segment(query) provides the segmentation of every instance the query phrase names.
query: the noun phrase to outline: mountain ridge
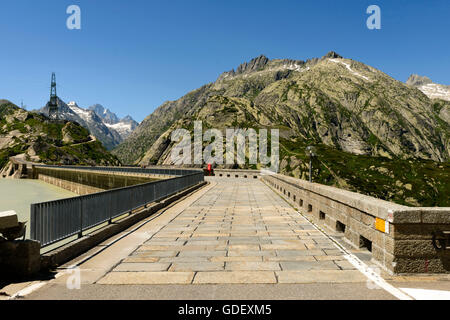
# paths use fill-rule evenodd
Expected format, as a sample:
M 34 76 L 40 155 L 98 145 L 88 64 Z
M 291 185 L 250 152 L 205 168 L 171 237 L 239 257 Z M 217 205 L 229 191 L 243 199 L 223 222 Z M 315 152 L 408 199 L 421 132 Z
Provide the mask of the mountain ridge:
M 117 147 L 113 152 L 119 155 L 122 147 L 134 139 L 138 140 L 140 135 L 144 137 L 150 135 L 158 134 L 159 130 L 169 125 L 178 117 L 183 115 L 192 114 L 197 105 L 204 105 L 210 96 L 214 95 L 213 91 L 219 94 L 223 91 L 229 91 L 224 96 L 247 98 L 256 104 L 262 102 L 256 96 L 268 86 L 282 82 L 291 77 L 293 73 L 302 73 L 306 75 L 311 68 L 321 64 L 322 69 L 331 69 L 329 62 L 335 65 L 332 69 L 336 74 L 336 81 L 342 80 L 341 74 L 349 73 L 355 82 L 362 81 L 369 84 L 373 81 L 369 78 L 373 75 L 384 78 L 382 80 L 394 85 L 404 92 L 408 91 L 406 85 L 373 68 L 349 59 L 344 59 L 336 53 L 332 51 L 320 59 L 316 58 L 308 60 L 301 65 L 301 69 L 294 69 L 286 61 L 302 61 L 283 59 L 269 60 L 262 55 L 238 67 L 239 73 L 232 71 L 223 73 L 217 80 L 189 93 L 178 100 L 166 102 L 158 108 L 148 117 L 142 123 L 135 134 L 131 135 L 130 140 Z M 422 154 L 422 158 L 440 161 L 447 159 L 449 155 L 448 148 L 448 142 L 445 137 L 444 141 L 439 141 L 439 145 L 446 144 L 441 150 L 432 150 L 432 141 L 426 142 L 427 155 Z M 430 101 L 421 101 L 419 112 L 432 112 Z M 417 149 L 423 149 L 414 133 L 410 134 L 409 143 L 416 145 Z M 144 146 L 138 149 L 144 152 L 150 148 L 151 143 L 156 141 L 154 136 L 148 139 Z M 344 107 L 353 101 L 347 101 L 350 97 L 345 97 L 345 92 L 343 97 L 339 97 L 339 104 Z M 413 92 L 408 92 L 409 94 L 414 93 L 414 98 L 419 100 L 424 98 Z M 136 161 L 137 157 L 127 157 L 126 161 Z M 390 150 L 394 155 L 399 156 L 398 150 Z M 195 101 L 194 105 L 187 103 L 188 99 Z M 353 112 L 352 107 L 347 107 L 348 112 Z M 244 80 L 244 86 L 236 82 Z M 353 65 L 359 71 L 352 70 Z M 305 76 L 306 80 L 315 81 Z M 158 122 L 158 124 L 149 124 L 152 122 Z M 332 87 L 326 90 L 333 91 Z M 426 119 L 420 119 L 422 123 Z M 318 90 L 323 91 L 323 87 Z M 255 100 L 251 95 L 255 95 Z M 373 104 L 378 103 L 374 100 Z M 329 65 L 324 67 L 325 63 Z M 237 90 L 233 88 L 234 84 Z M 358 152 L 362 151 L 354 149 Z
M 112 151 L 125 163 L 145 164 L 170 164 L 170 151 L 174 146 L 169 134 L 178 127 L 192 131 L 194 120 L 203 121 L 203 128 L 217 128 L 222 131 L 226 128 L 280 128 L 280 172 L 306 179 L 308 163 L 303 157 L 307 145 L 314 144 L 321 150 L 318 176 L 321 183 L 330 184 L 390 200 L 397 200 L 403 204 L 416 205 L 435 201 L 441 193 L 436 191 L 450 187 L 442 179 L 441 174 L 449 178 L 446 165 L 436 165 L 436 178 L 429 187 L 434 200 L 427 199 L 414 185 L 412 191 L 403 187 L 413 180 L 426 186 L 430 183 L 417 174 L 433 163 L 448 163 L 450 156 L 450 124 L 441 111 L 448 109 L 448 102 L 429 98 L 420 90 L 397 80 L 377 69 L 354 60 L 345 58 L 332 51 L 320 58 L 313 58 L 306 61 L 285 59 L 269 59 L 262 55 L 240 65 L 235 69 L 222 73 L 216 80 L 188 93 L 176 101 L 165 102 L 146 118 L 127 139 Z M 412 178 L 403 173 L 401 177 L 387 167 L 394 163 L 399 163 L 416 173 Z M 346 172 L 345 163 L 339 163 L 341 158 L 355 164 L 354 172 Z M 383 173 L 366 174 L 379 166 L 383 168 Z M 335 163 L 330 163 L 323 157 L 336 158 Z M 388 183 L 378 186 L 380 179 L 387 179 Z M 356 159 L 362 159 L 360 165 Z M 378 174 L 383 177 L 374 178 Z

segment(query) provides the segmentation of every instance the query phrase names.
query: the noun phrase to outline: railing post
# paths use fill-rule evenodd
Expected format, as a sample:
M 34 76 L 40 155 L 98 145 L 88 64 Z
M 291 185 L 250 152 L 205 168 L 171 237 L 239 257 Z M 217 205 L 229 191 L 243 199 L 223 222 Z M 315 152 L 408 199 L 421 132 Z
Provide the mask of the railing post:
M 80 217 L 80 229 L 78 234 L 78 238 L 81 238 L 83 235 L 83 207 L 82 209 L 83 205 L 82 199 L 83 198 L 79 199 L 80 205 L 79 211 Z
M 112 222 L 112 211 L 114 211 L 110 209 L 109 212 L 110 213 L 108 223 L 109 224 L 113 223 Z M 109 205 L 111 203 L 111 199 L 109 201 Z M 111 197 L 111 193 L 110 196 Z
M 36 218 L 35 205 L 33 204 L 31 204 L 30 215 L 30 238 L 34 240 L 39 240 L 35 238 L 37 234 L 36 231 L 36 225 L 37 223 Z

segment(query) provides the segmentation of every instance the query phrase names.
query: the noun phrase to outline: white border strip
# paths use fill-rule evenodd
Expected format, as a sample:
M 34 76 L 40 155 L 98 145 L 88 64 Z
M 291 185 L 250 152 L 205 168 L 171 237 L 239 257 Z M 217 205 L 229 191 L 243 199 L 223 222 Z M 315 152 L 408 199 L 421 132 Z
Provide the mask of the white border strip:
M 346 249 L 341 245 L 331 236 L 327 234 L 319 227 L 313 222 L 304 216 L 301 212 L 297 211 L 297 213 L 303 217 L 311 223 L 315 229 L 321 233 L 333 242 L 333 243 L 340 251 L 344 253 L 344 258 L 362 273 L 370 280 L 383 289 L 391 294 L 397 298 L 401 300 L 414 300 L 413 298 L 402 291 L 386 282 L 378 273 L 353 254 Z
M 43 283 L 42 281 L 28 286 L 21 290 L 20 290 L 8 298 L 7 300 L 11 300 L 19 298 L 23 298 L 28 295 L 44 286 L 48 283 L 48 281 L 44 281 Z M 62 273 L 60 272 L 56 274 L 53 279 L 52 279 L 49 281 L 56 279 L 61 276 L 62 276 Z
M 450 291 L 436 290 L 425 289 L 407 288 L 402 288 L 400 289 L 412 296 L 417 300 L 450 300 Z

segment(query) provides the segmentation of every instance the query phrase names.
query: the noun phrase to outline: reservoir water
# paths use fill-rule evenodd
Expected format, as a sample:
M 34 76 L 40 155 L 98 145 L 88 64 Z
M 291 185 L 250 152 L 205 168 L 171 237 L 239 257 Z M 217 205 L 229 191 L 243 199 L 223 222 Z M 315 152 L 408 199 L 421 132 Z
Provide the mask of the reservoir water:
M 27 221 L 27 238 L 29 238 L 30 232 L 30 205 L 33 203 L 43 202 L 78 196 L 77 194 L 46 183 L 39 180 L 28 180 L 24 179 L 20 180 L 12 179 L 0 179 L 0 212 L 4 211 L 13 210 L 17 213 L 20 221 Z

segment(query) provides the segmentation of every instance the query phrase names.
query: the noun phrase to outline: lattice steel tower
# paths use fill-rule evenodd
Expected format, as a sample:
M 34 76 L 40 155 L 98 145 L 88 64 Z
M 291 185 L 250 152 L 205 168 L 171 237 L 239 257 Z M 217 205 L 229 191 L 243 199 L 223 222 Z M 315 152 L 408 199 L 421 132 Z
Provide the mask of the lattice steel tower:
M 50 94 L 49 109 L 49 117 L 53 119 L 58 119 L 58 100 L 56 90 L 56 78 L 55 73 L 52 73 L 51 88 Z

